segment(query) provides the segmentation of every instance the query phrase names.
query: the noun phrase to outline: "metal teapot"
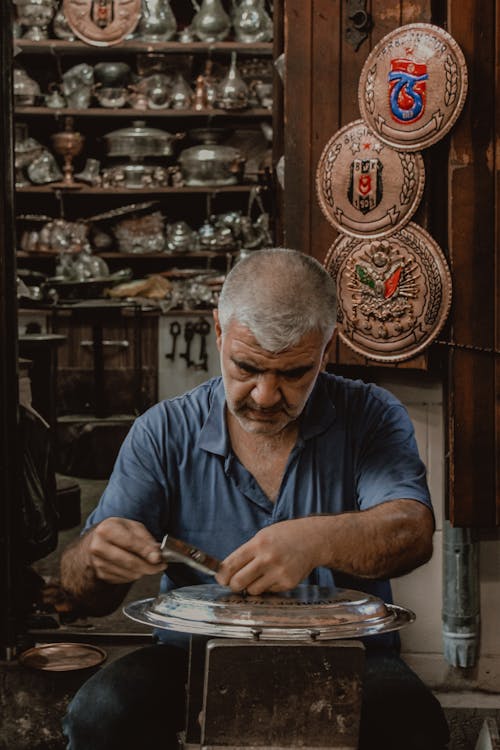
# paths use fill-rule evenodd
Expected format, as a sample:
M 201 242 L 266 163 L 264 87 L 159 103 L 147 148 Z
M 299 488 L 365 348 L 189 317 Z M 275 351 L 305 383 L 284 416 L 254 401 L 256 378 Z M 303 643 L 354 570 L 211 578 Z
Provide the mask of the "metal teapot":
M 167 237 L 166 248 L 169 252 L 184 253 L 197 250 L 198 244 L 198 234 L 184 221 L 178 221 L 169 225 L 167 231 Z
M 160 41 L 167 41 L 173 38 L 177 31 L 177 22 L 174 14 L 171 8 L 169 0 L 142 0 L 142 12 L 141 19 L 138 26 L 138 37 L 143 40 L 155 42 Z
M 79 109 L 83 109 L 89 106 L 92 94 L 94 83 L 94 70 L 92 66 L 86 63 L 81 63 L 72 67 L 62 75 L 62 91 L 65 97 L 68 107 Z
M 237 56 L 236 52 L 232 52 L 231 57 L 231 63 L 228 71 L 226 75 L 221 81 L 218 87 L 217 97 L 215 103 L 220 108 L 229 110 L 236 109 L 242 109 L 248 107 L 250 93 L 249 88 L 239 73 L 237 65 Z
M 273 40 L 273 23 L 271 18 L 267 12 L 264 5 L 264 0 L 240 0 L 234 7 L 232 14 L 232 19 L 236 41 L 245 43 L 266 42 Z
M 22 38 L 34 41 L 41 41 L 48 38 L 48 28 L 56 10 L 54 0 L 13 0 L 16 8 L 16 16 L 18 24 L 25 29 Z
M 197 11 L 189 27 L 191 33 L 200 40 L 206 42 L 216 42 L 226 39 L 229 34 L 231 26 L 231 21 L 220 0 L 203 0 L 201 6 L 194 0 L 192 0 L 192 4 Z

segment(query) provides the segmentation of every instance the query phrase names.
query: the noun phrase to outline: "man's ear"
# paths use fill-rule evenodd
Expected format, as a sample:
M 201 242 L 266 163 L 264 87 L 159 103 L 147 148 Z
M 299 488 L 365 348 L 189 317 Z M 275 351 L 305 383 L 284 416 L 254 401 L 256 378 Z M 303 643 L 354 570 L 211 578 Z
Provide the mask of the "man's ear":
M 215 308 L 213 311 L 213 316 L 215 333 L 216 337 L 216 345 L 219 351 L 221 350 L 221 346 L 222 332 L 220 323 L 219 318 L 218 309 Z
M 325 370 L 330 358 L 330 356 L 334 343 L 335 337 L 336 339 L 336 334 L 335 329 L 331 337 L 327 343 L 324 350 L 322 358 L 321 367 L 322 370 Z

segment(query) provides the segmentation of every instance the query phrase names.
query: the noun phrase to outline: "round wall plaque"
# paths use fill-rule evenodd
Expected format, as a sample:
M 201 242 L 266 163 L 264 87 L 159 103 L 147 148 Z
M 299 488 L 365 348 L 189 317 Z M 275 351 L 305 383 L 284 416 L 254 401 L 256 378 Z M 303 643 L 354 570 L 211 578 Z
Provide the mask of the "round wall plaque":
M 441 28 L 430 24 L 420 23 L 403 26 L 386 35 L 369 54 L 360 76 L 358 94 L 361 115 L 366 122 L 385 143 L 397 149 L 412 151 L 426 148 L 440 139 L 450 130 L 461 112 L 467 93 L 467 70 L 464 55 L 455 40 Z
M 357 120 L 340 129 L 329 141 L 323 151 L 318 164 L 316 182 L 319 204 L 328 221 L 341 231 L 354 237 L 379 237 L 392 233 L 409 221 L 418 206 L 424 188 L 425 178 L 424 162 L 421 154 L 396 151 L 381 141 L 362 120 Z
M 129 34 L 133 32 L 137 25 L 141 16 L 141 0 L 63 0 L 62 8 L 68 24 L 74 34 L 88 44 L 98 46 L 108 46 L 119 43 Z
M 382 239 L 369 240 L 340 236 L 331 248 L 324 262 L 325 267 L 335 280 L 337 284 L 339 337 L 356 352 L 370 359 L 382 362 L 399 362 L 413 357 L 430 345 L 444 324 L 451 305 L 452 286 L 450 273 L 443 253 L 432 237 L 413 222 L 395 233 Z

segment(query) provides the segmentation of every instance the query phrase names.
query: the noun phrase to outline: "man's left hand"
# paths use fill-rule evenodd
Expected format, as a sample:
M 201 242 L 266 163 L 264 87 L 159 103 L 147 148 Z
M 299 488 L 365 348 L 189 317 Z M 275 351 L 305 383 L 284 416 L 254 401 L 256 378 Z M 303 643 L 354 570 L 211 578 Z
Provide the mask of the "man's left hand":
M 302 581 L 318 563 L 314 551 L 319 541 L 312 532 L 310 519 L 304 518 L 280 522 L 262 529 L 249 541 L 230 554 L 222 563 L 216 577 L 219 584 L 228 586 L 234 591 L 245 591 L 252 595 L 258 595 L 266 591 L 278 592 L 292 589 Z

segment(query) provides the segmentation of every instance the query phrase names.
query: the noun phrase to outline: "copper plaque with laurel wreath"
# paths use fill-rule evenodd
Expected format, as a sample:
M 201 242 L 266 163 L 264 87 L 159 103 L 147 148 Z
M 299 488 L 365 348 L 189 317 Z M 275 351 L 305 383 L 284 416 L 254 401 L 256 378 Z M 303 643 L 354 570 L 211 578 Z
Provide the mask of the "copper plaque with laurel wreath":
M 424 163 L 421 154 L 396 151 L 382 142 L 362 120 L 357 120 L 341 128 L 327 143 L 319 160 L 316 177 L 317 194 L 320 206 L 327 220 L 340 231 L 355 237 L 381 237 L 394 232 L 408 222 L 418 206 L 424 189 L 425 177 Z
M 324 265 L 335 280 L 337 288 L 339 337 L 356 352 L 370 359 L 382 362 L 396 362 L 409 359 L 427 348 L 437 336 L 445 322 L 451 305 L 452 289 L 451 277 L 444 255 L 435 240 L 417 224 L 410 222 L 407 226 L 382 239 L 363 239 L 340 236 L 329 250 Z
M 142 8 L 141 0 L 63 0 L 63 11 L 69 25 L 74 34 L 88 44 L 98 46 L 110 46 L 120 42 L 135 29 L 141 16 Z
M 440 139 L 450 130 L 461 112 L 467 93 L 467 69 L 464 55 L 453 37 L 441 28 L 430 24 L 416 23 L 398 28 L 384 37 L 370 53 L 363 67 L 359 81 L 358 96 L 361 115 L 364 120 L 385 143 L 397 149 L 412 151 L 426 148 Z

